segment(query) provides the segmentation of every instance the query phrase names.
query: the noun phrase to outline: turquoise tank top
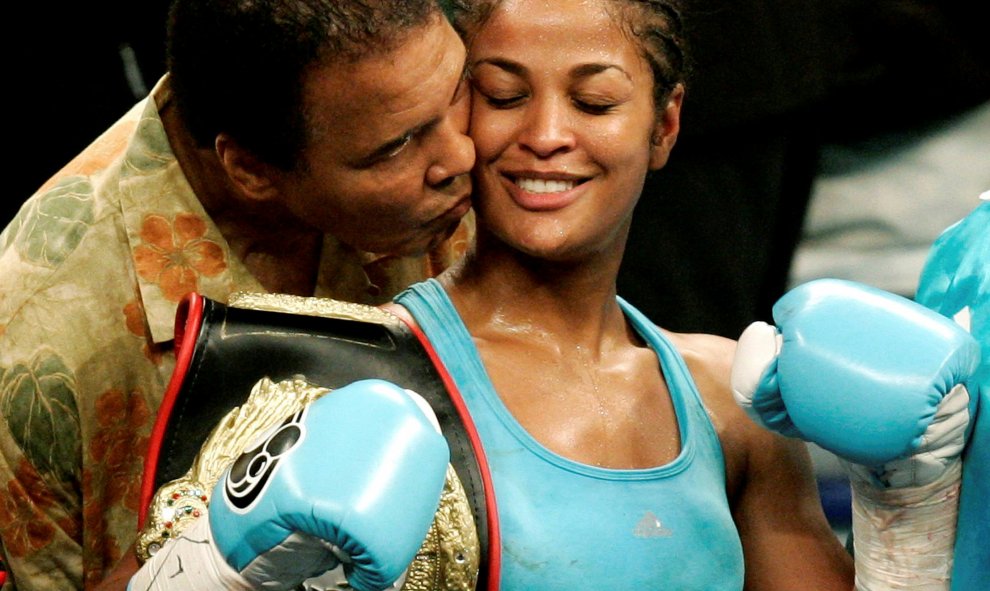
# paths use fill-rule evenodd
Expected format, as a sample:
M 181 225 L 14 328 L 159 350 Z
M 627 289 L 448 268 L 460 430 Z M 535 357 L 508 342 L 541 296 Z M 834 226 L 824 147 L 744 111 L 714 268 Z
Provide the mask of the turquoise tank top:
M 672 396 L 682 443 L 680 454 L 672 463 L 654 468 L 625 470 L 601 468 L 578 463 L 551 452 L 528 434 L 505 407 L 492 385 L 469 333 L 440 284 L 432 279 L 407 289 L 395 299 L 411 312 L 457 385 L 477 430 L 490 468 L 501 533 L 501 590 L 651 589 L 690 590 L 740 590 L 743 586 L 743 558 L 740 540 L 729 510 L 725 487 L 724 461 L 719 441 L 691 377 L 681 357 L 653 324 L 620 298 L 619 303 L 632 325 L 657 353 Z

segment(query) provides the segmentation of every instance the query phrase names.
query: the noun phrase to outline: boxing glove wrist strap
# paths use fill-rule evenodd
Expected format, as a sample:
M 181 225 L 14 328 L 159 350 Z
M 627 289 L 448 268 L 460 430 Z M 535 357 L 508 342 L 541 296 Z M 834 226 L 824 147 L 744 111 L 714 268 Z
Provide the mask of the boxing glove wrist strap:
M 853 498 L 853 529 L 856 570 L 856 587 L 858 591 L 931 590 L 948 590 L 951 570 L 958 506 L 961 471 L 961 462 L 953 462 L 937 480 L 923 486 L 894 489 L 882 489 L 862 480 L 851 478 Z
M 250 591 L 257 588 L 232 568 L 224 559 L 216 548 L 210 530 L 208 517 L 204 515 L 189 526 L 181 536 L 166 544 L 146 562 L 130 581 L 127 591 L 159 591 L 181 589 L 188 591 L 224 589 L 231 591 Z

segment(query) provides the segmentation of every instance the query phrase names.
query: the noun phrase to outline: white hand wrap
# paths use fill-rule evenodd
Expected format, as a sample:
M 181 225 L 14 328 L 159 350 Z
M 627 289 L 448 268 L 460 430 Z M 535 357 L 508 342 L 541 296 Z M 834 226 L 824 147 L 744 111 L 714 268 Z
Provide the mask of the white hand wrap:
M 936 480 L 918 487 L 882 489 L 870 482 L 853 477 L 851 481 L 853 496 L 853 528 L 855 555 L 856 587 L 858 591 L 944 591 L 949 589 L 958 507 L 962 463 L 954 460 Z
M 187 528 L 181 536 L 166 544 L 146 562 L 130 581 L 127 591 L 171 591 L 182 589 L 187 591 L 208 590 L 253 591 L 256 587 L 234 570 L 219 553 L 212 538 L 208 517 L 204 515 Z
M 220 589 L 233 591 L 282 590 L 290 587 L 283 582 L 277 569 L 279 561 L 272 561 L 262 556 L 241 575 L 229 566 L 217 550 L 210 531 L 208 518 L 205 514 L 188 527 L 181 536 L 167 543 L 143 565 L 130 581 L 127 591 L 215 591 Z M 324 565 L 328 553 L 341 563 L 349 561 L 338 549 L 315 537 L 298 534 L 289 537 L 275 553 L 284 552 L 294 556 L 293 564 L 313 562 Z M 339 567 L 303 584 L 305 589 L 335 589 L 348 586 L 343 571 Z M 404 573 L 398 584 L 392 587 L 399 588 L 404 580 Z

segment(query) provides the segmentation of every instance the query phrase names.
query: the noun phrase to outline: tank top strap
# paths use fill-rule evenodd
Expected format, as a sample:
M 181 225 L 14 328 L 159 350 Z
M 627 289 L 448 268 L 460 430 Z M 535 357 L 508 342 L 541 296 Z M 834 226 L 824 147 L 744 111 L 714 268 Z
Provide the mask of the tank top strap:
M 639 335 L 646 340 L 658 357 L 682 431 L 682 440 L 691 441 L 695 437 L 688 437 L 687 431 L 701 430 L 691 435 L 700 435 L 711 441 L 718 442 L 718 437 L 711 423 L 697 387 L 682 356 L 660 329 L 641 312 L 622 298 L 617 297 L 619 305 Z M 716 445 L 720 461 L 725 461 L 721 456 L 721 447 Z
M 457 381 L 463 376 L 486 372 L 475 352 L 464 345 L 473 341 L 466 327 L 443 288 L 437 280 L 431 278 L 411 286 L 395 297 L 395 302 L 408 309 L 424 333 L 428 335 L 435 350 L 443 352 L 448 371 Z

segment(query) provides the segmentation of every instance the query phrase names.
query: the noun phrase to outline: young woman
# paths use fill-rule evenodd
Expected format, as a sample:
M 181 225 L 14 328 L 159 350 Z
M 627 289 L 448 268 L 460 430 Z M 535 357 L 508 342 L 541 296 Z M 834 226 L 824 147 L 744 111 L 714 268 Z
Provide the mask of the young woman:
M 616 279 L 634 209 L 647 174 L 664 167 L 677 138 L 684 91 L 678 13 L 668 2 L 503 0 L 459 16 L 469 48 L 469 66 L 474 92 L 471 132 L 476 144 L 475 203 L 479 219 L 477 245 L 463 263 L 435 281 L 416 286 L 396 299 L 427 334 L 466 400 L 490 460 L 503 541 L 501 578 L 510 589 L 636 588 L 713 589 L 800 589 L 814 579 L 816 589 L 850 589 L 853 565 L 823 516 L 807 453 L 801 443 L 773 435 L 752 423 L 733 401 L 728 378 L 735 343 L 715 336 L 674 334 L 659 330 L 616 296 Z
M 442 276 L 407 289 L 388 309 L 424 333 L 462 401 L 479 440 L 490 479 L 484 491 L 491 505 L 486 589 L 507 589 L 848 590 L 853 587 L 854 564 L 824 518 L 805 445 L 758 427 L 736 403 L 734 357 L 747 344 L 709 335 L 677 334 L 660 329 L 616 295 L 616 279 L 634 209 L 647 174 L 664 167 L 677 138 L 685 92 L 679 14 L 671 0 L 506 0 L 471 2 L 458 10 L 456 19 L 469 48 L 468 65 L 473 89 L 471 131 L 476 147 L 474 203 L 478 214 L 477 242 L 466 258 Z M 869 507 L 858 534 L 890 533 L 875 557 L 870 545 L 860 554 L 919 580 L 920 568 L 902 568 L 897 555 L 907 538 L 887 526 L 913 512 L 890 503 L 886 522 L 873 527 Z M 207 527 L 196 521 L 198 536 L 229 540 L 235 549 L 250 536 L 239 519 L 216 498 L 226 476 L 214 490 Z M 217 544 L 202 562 L 238 580 L 255 566 Z M 403 510 L 422 498 L 407 480 L 393 487 L 369 488 L 372 499 L 401 495 Z M 338 541 L 321 534 L 345 564 L 388 570 L 362 552 L 360 561 Z M 887 569 L 856 572 L 861 589 L 889 589 Z M 364 453 L 367 446 L 346 442 L 314 450 L 327 458 Z M 926 516 L 909 532 L 930 550 L 935 532 Z M 282 511 L 252 519 L 296 536 Z M 359 477 L 384 465 L 370 460 L 334 480 L 377 481 Z M 960 473 L 957 465 L 936 493 L 950 501 Z M 141 571 L 172 572 L 176 565 L 154 557 Z M 277 548 L 257 543 L 248 556 L 275 554 Z M 317 530 L 339 532 L 339 523 L 317 521 Z M 351 578 L 351 587 L 371 590 L 364 578 Z M 296 581 L 280 586 L 265 572 L 271 588 L 291 588 Z M 177 588 L 165 576 L 155 588 Z M 435 585 L 441 588 L 468 588 L 471 583 Z M 293 492 L 292 506 L 310 507 Z M 190 572 L 193 562 L 189 553 L 180 566 Z M 943 558 L 936 558 L 934 571 L 945 571 Z M 465 556 L 454 551 L 452 561 L 465 562 Z

